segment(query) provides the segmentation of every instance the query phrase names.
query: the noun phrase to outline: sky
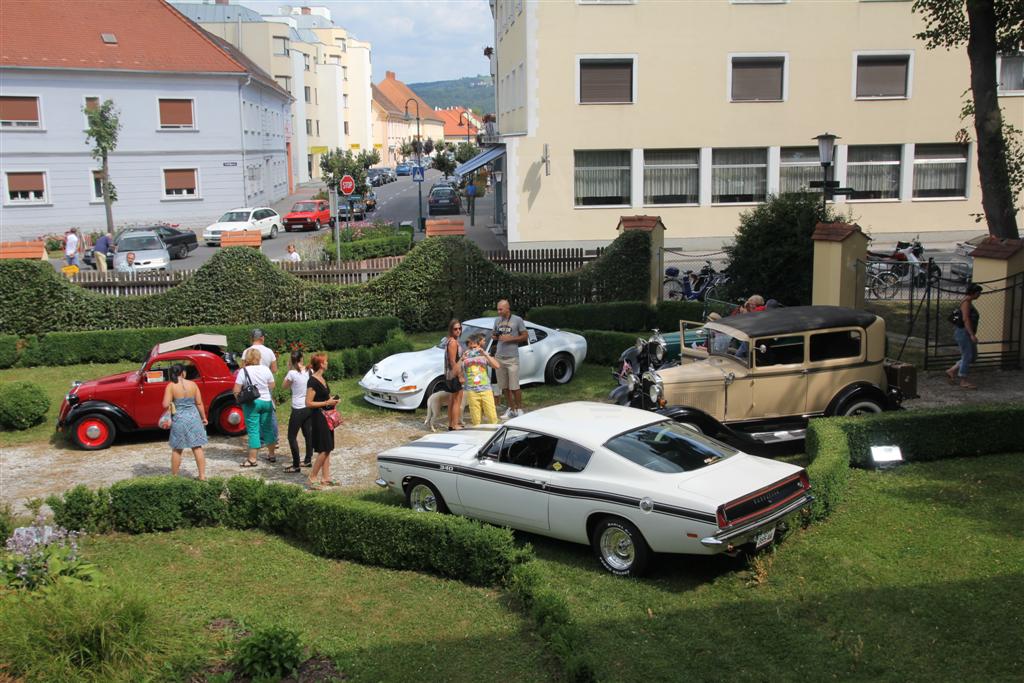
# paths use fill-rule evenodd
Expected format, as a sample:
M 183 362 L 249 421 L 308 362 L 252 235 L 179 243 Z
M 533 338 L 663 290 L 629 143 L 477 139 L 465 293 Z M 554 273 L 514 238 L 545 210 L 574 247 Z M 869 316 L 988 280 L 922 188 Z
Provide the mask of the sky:
M 493 24 L 487 0 L 318 0 L 282 2 L 278 0 L 242 0 L 240 4 L 265 14 L 277 14 L 279 5 L 324 6 L 330 10 L 334 23 L 351 31 L 358 39 L 372 42 L 373 82 L 378 82 L 384 78 L 385 71 L 394 71 L 399 80 L 410 83 L 452 79 L 489 73 L 489 63 L 483 55 L 483 48 L 493 43 Z

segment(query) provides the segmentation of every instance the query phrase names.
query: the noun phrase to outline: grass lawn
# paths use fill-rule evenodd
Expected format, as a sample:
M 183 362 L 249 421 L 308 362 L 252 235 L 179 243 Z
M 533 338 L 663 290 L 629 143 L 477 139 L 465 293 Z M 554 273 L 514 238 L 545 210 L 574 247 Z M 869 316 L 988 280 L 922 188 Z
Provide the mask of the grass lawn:
M 189 628 L 180 633 L 181 639 L 205 639 L 205 627 L 212 619 L 230 617 L 251 629 L 279 625 L 299 631 L 303 643 L 336 660 L 342 670 L 357 680 L 380 681 L 430 680 L 435 681 L 547 681 L 554 667 L 539 639 L 525 630 L 522 617 L 503 606 L 496 592 L 413 572 L 393 571 L 320 558 L 279 538 L 259 532 L 218 529 L 194 529 L 161 534 L 102 536 L 88 539 L 84 555 L 98 564 L 103 574 L 119 583 L 158 594 L 162 609 L 172 610 L 184 619 Z
M 909 465 L 889 473 L 853 470 L 848 500 L 828 522 L 797 533 L 749 567 L 727 558 L 660 558 L 652 576 L 642 581 L 617 579 L 600 570 L 587 548 L 530 536 L 551 582 L 568 597 L 603 681 L 681 680 L 696 681 L 745 680 L 894 680 L 999 681 L 1024 679 L 1024 499 L 1024 453 Z

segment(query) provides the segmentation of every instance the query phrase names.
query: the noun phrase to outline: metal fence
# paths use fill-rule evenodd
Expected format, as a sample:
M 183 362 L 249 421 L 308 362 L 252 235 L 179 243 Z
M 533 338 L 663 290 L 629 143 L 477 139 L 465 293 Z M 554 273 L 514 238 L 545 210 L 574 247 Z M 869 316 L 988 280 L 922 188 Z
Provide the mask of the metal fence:
M 494 251 L 484 252 L 484 256 L 492 263 L 512 272 L 523 273 L 565 273 L 574 271 L 595 260 L 603 253 L 604 248 L 588 250 L 580 248 L 561 248 L 557 249 L 524 249 L 508 251 Z
M 680 249 L 662 248 L 659 253 L 659 266 L 663 284 L 661 294 L 662 300 L 677 300 L 686 299 L 703 301 L 707 297 L 716 298 L 724 295 L 722 286 L 727 282 L 728 278 L 723 271 L 727 264 L 727 256 L 724 251 L 702 252 L 687 252 Z

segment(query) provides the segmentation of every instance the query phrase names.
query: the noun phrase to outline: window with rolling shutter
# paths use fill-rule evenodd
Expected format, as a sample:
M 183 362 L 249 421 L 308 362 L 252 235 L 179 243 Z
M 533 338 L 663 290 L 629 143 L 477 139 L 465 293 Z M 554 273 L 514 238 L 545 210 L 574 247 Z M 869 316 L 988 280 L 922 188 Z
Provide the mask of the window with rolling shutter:
M 164 177 L 164 194 L 166 198 L 194 197 L 198 196 L 197 187 L 196 169 L 168 169 L 163 171 Z
M 46 201 L 46 185 L 44 172 L 6 172 L 7 198 L 9 203 L 37 203 Z
M 731 90 L 730 97 L 732 102 L 757 101 L 782 101 L 784 97 L 785 66 L 786 60 L 784 56 L 768 56 L 764 57 L 733 57 L 731 63 Z
M 12 96 L 0 96 L 0 126 L 4 127 L 27 128 L 38 128 L 40 124 L 38 97 Z
M 189 129 L 194 128 L 193 111 L 193 101 L 190 99 L 159 99 L 160 128 L 165 129 Z
M 100 104 L 100 98 L 95 96 L 84 97 L 84 106 L 87 111 L 94 111 L 99 108 Z
M 886 98 L 904 98 L 908 96 L 909 84 L 910 55 L 858 55 L 856 71 L 856 95 L 857 99 Z
M 598 59 L 584 58 L 579 59 L 579 103 L 586 104 L 632 103 L 634 99 L 633 85 L 635 64 L 632 57 L 625 58 L 602 58 Z

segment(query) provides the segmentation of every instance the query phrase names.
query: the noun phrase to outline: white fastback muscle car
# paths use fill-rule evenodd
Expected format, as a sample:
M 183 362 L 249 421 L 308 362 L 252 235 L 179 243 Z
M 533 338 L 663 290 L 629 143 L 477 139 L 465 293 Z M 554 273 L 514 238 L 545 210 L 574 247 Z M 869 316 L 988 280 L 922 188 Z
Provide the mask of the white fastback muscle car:
M 395 354 L 376 363 L 358 383 L 364 391 L 364 399 L 374 405 L 402 410 L 414 410 L 424 405 L 427 398 L 442 384 L 444 377 L 444 338 L 434 347 L 418 351 Z M 587 343 L 582 336 L 525 321 L 529 340 L 519 347 L 520 384 L 540 383 L 565 384 L 570 382 L 586 357 Z M 462 322 L 462 344 L 474 333 L 484 333 L 489 343 L 495 318 L 479 318 Z
M 590 402 L 575 402 L 539 409 L 500 425 L 429 435 L 378 455 L 379 485 L 403 494 L 414 511 L 449 512 L 559 539 L 590 545 L 606 570 L 619 575 L 641 575 L 653 553 L 714 554 L 768 545 L 785 518 L 813 501 L 806 471 L 802 467 L 745 454 L 662 416 L 633 408 Z

